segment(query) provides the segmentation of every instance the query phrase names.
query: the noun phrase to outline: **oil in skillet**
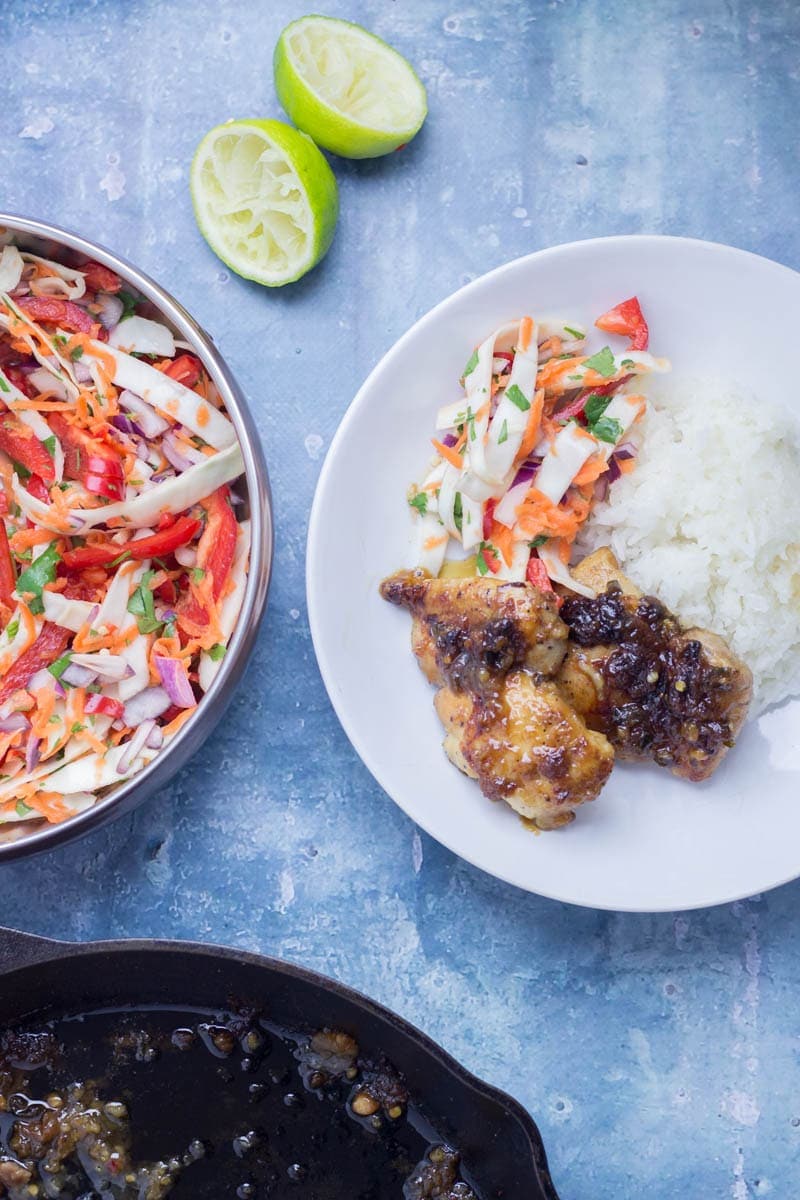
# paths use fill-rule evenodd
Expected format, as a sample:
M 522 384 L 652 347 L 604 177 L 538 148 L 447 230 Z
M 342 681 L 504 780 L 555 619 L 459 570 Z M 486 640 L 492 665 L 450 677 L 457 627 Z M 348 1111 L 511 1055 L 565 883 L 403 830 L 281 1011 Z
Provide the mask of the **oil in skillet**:
M 429 1194 L 476 1200 L 475 1192 L 458 1175 L 457 1156 L 437 1145 L 438 1137 L 408 1098 L 401 1080 L 388 1065 L 361 1062 L 356 1044 L 345 1034 L 325 1032 L 309 1038 L 289 1034 L 255 1017 L 170 1009 L 92 1013 L 47 1026 L 58 1052 L 41 1055 L 42 1064 L 15 1062 L 25 1077 L 30 1116 L 42 1115 L 34 1102 L 67 1096 L 75 1080 L 92 1081 L 85 1092 L 85 1104 L 101 1111 L 101 1120 L 112 1129 L 112 1138 L 100 1154 L 114 1154 L 113 1127 L 118 1125 L 122 1143 L 129 1134 L 131 1154 L 120 1157 L 122 1165 L 159 1164 L 155 1172 L 92 1180 L 96 1190 L 87 1192 L 84 1172 L 73 1170 L 59 1200 L 94 1200 L 103 1196 L 134 1200 L 222 1200 L 223 1196 L 246 1200 L 339 1200 L 344 1194 L 363 1200 L 421 1200 Z M 0 1114 L 0 1157 L 9 1150 L 13 1113 Z M 40 1176 L 25 1183 L 41 1187 L 26 1197 L 47 1196 Z M 20 1110 L 19 1096 L 11 1107 Z

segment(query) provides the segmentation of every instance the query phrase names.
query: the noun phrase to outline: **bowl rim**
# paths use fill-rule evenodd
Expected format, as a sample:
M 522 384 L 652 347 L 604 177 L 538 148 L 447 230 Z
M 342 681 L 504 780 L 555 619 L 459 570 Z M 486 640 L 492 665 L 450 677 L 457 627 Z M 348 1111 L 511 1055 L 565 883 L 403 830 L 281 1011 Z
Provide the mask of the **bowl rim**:
M 306 548 L 306 599 L 311 636 L 318 667 L 332 708 L 356 753 L 377 784 L 412 822 L 461 860 L 508 885 L 549 900 L 598 910 L 639 912 L 690 911 L 743 899 L 753 894 L 752 889 L 737 890 L 718 899 L 679 905 L 668 903 L 642 905 L 630 904 L 601 905 L 589 900 L 579 900 L 556 889 L 524 884 L 507 871 L 485 865 L 475 853 L 467 853 L 456 845 L 458 840 L 453 834 L 444 837 L 433 821 L 411 812 L 402 799 L 384 783 L 385 773 L 374 750 L 362 736 L 352 708 L 337 692 L 334 656 L 322 632 L 323 585 L 315 570 L 316 547 L 323 535 L 325 500 L 340 447 L 349 436 L 371 391 L 378 386 L 385 372 L 392 370 L 419 330 L 438 320 L 451 304 L 535 262 L 540 263 L 574 249 L 654 244 L 663 247 L 687 246 L 711 257 L 727 256 L 735 260 L 756 262 L 776 275 L 798 277 L 800 272 L 771 258 L 730 244 L 680 235 L 638 233 L 581 238 L 543 248 L 506 261 L 453 290 L 415 320 L 385 352 L 364 379 L 344 413 L 329 446 L 317 482 L 309 518 Z M 800 868 L 768 885 L 771 890 L 797 878 Z
M 0 228 L 17 234 L 49 240 L 109 267 L 152 303 L 190 345 L 211 375 L 236 429 L 244 461 L 251 525 L 250 565 L 243 604 L 231 641 L 210 689 L 169 746 L 140 771 L 86 811 L 58 825 L 47 826 L 15 841 L 0 843 L 0 864 L 38 853 L 69 843 L 132 811 L 185 765 L 221 718 L 247 666 L 265 609 L 272 569 L 274 542 L 274 518 L 267 466 L 256 425 L 242 391 L 210 336 L 175 298 L 147 274 L 106 247 L 58 225 L 7 212 L 0 212 Z

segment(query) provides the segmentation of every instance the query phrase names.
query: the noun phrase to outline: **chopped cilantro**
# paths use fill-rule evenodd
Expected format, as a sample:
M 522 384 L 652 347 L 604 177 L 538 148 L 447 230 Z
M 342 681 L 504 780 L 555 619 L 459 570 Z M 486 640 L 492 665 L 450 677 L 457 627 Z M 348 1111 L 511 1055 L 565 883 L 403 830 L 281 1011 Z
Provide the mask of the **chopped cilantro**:
M 191 577 L 193 582 L 200 583 L 205 577 L 206 573 L 204 569 L 199 567 L 195 567 L 191 569 Z
M 611 402 L 612 397 L 597 394 L 593 394 L 588 397 L 585 405 L 584 412 L 587 422 L 590 425 L 597 421 L 604 413 Z
M 155 632 L 162 624 L 155 615 L 153 593 L 150 586 L 150 582 L 155 575 L 155 571 L 149 570 L 144 573 L 141 582 L 131 596 L 126 610 L 136 617 L 139 631 L 144 634 Z
M 48 723 L 53 725 L 57 724 L 61 724 L 61 717 L 57 714 L 52 714 L 48 719 Z
M 226 652 L 226 647 L 220 643 L 217 643 L 212 646 L 208 652 L 212 661 L 220 661 L 224 656 Z
M 24 484 L 31 477 L 31 473 L 27 468 L 17 461 L 12 458 L 12 467 L 18 476 L 20 481 Z
M 123 311 L 120 320 L 124 320 L 133 314 L 140 300 L 127 291 L 121 290 L 117 294 L 123 305 Z
M 635 367 L 635 361 L 629 358 L 624 358 L 626 359 L 621 360 L 621 367 Z
M 8 625 L 6 628 L 5 633 L 9 641 L 13 640 L 19 630 L 20 623 L 18 618 L 14 618 Z
M 423 516 L 427 513 L 428 498 L 426 492 L 418 492 L 409 502 L 410 506 L 416 509 Z
M 20 800 L 16 802 L 15 809 L 16 814 L 21 817 L 25 817 L 33 811 L 32 807 L 28 806 L 24 801 Z
M 478 352 L 474 350 L 464 369 L 462 376 L 464 379 L 473 373 L 478 363 Z
M 525 412 L 530 409 L 530 403 L 525 396 L 517 384 L 511 384 L 505 391 L 506 398 L 512 402 L 520 411 Z
M 42 594 L 45 584 L 55 581 L 57 565 L 61 560 L 61 556 L 58 552 L 57 543 L 53 542 L 48 547 L 19 577 L 17 581 L 16 590 L 19 595 L 32 594 L 33 599 L 29 603 L 29 607 L 32 613 L 37 614 L 43 612 Z
M 70 352 L 70 357 L 72 361 L 76 361 L 80 359 L 84 352 L 83 346 L 79 345 L 74 347 Z
M 563 328 L 565 332 L 571 335 L 574 339 L 581 340 L 586 336 L 584 332 L 576 329 L 567 325 L 564 325 Z
M 545 544 L 548 540 L 548 535 L 540 534 L 535 537 L 529 544 L 531 549 L 535 549 Z
M 590 358 L 586 359 L 583 365 L 586 370 L 593 370 L 605 378 L 609 378 L 615 374 L 616 370 L 614 356 L 610 348 L 606 346 Z
M 50 673 L 57 679 L 60 679 L 64 672 L 70 664 L 71 658 L 71 654 L 68 653 L 60 657 L 47 668 Z
M 453 507 L 453 517 L 455 526 L 460 534 L 462 532 L 463 518 L 463 509 L 462 496 L 460 492 L 456 492 Z
M 622 435 L 623 427 L 620 421 L 615 418 L 611 418 L 603 416 L 590 427 L 590 431 L 598 440 L 612 444 L 616 443 Z
M 56 439 L 54 435 L 52 435 L 45 439 L 42 444 L 52 458 L 55 456 L 56 444 Z
M 71 727 L 70 732 L 74 735 L 84 731 L 86 727 L 83 723 L 75 721 Z
M 11 390 L 9 385 L 1 373 L 0 375 L 0 390 L 7 393 Z
M 476 564 L 478 572 L 481 576 L 485 576 L 488 572 L 489 569 L 484 554 L 484 545 L 482 542 L 476 558 Z
M 507 420 L 504 420 L 498 438 L 498 445 L 505 443 L 508 439 L 508 427 Z

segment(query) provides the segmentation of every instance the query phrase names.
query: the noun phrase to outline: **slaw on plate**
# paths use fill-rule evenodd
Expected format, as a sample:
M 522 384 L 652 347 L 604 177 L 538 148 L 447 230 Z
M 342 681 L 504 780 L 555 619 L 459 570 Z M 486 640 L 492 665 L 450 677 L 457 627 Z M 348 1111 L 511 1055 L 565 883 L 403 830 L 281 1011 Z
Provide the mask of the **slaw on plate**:
M 648 352 L 649 330 L 637 298 L 632 297 L 600 316 L 594 324 L 606 333 L 628 337 L 629 348 L 615 353 L 608 345 L 589 355 L 586 329 L 580 324 L 525 316 L 494 331 L 473 352 L 462 373 L 463 398 L 440 408 L 436 421 L 435 454 L 421 482 L 410 487 L 407 500 L 415 512 L 415 565 L 434 574 L 493 575 L 505 580 L 528 582 L 551 591 L 554 583 L 591 597 L 595 593 L 572 578 L 568 568 L 574 537 L 614 480 L 634 468 L 637 449 L 629 434 L 646 410 L 646 399 L 634 389 L 640 376 L 669 370 L 669 363 Z M 445 562 L 453 542 L 468 556 L 459 562 Z
M 236 433 L 200 360 L 160 321 L 150 318 L 147 303 L 124 291 L 121 277 L 100 263 L 88 261 L 79 269 L 18 249 L 6 234 L 0 241 L 0 740 L 0 827 L 32 821 L 60 822 L 95 804 L 99 794 L 142 770 L 176 734 L 210 686 L 222 661 L 244 598 L 250 541 L 250 523 L 236 515 L 237 497 L 230 485 L 245 471 Z

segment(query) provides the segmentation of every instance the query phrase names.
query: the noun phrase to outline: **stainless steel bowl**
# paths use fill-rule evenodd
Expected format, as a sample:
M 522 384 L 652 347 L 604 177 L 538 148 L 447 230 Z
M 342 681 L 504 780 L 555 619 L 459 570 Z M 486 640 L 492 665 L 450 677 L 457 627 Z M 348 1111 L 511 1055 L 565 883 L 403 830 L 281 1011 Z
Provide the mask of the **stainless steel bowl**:
M 218 674 L 193 717 L 189 719 L 167 748 L 160 752 L 145 769 L 101 799 L 94 807 L 62 824 L 42 828 L 15 841 L 0 843 L 0 862 L 48 850 L 78 838 L 127 813 L 168 782 L 209 735 L 229 703 L 250 656 L 265 607 L 271 571 L 273 544 L 273 520 L 267 468 L 255 426 L 241 391 L 209 335 L 203 331 L 182 306 L 149 277 L 103 247 L 55 226 L 0 212 L 0 228 L 13 232 L 15 242 L 22 248 L 78 266 L 91 258 L 111 268 L 122 277 L 127 287 L 149 301 L 180 339 L 186 341 L 203 363 L 217 387 L 238 434 L 245 464 L 244 485 L 240 479 L 237 488 L 246 500 L 252 532 L 249 575 L 241 615 Z

